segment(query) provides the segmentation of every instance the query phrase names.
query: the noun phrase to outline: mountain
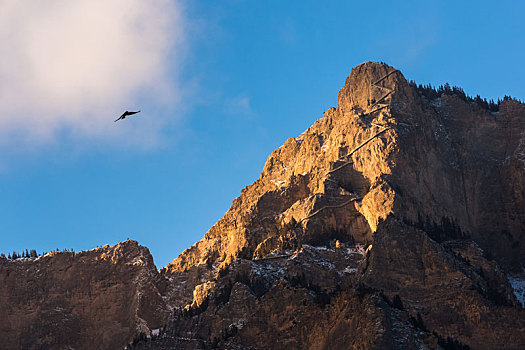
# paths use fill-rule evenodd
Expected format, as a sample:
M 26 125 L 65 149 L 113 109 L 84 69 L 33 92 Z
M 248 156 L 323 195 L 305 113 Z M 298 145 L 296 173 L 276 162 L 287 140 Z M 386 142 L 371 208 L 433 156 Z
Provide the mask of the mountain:
M 117 349 L 128 343 L 130 339 L 142 332 L 150 332 L 149 328 L 161 327 L 171 312 L 159 293 L 160 280 L 151 255 L 147 248 L 140 246 L 134 241 L 124 241 L 112 247 L 108 246 L 78 253 L 70 252 L 53 252 L 34 258 L 0 259 L 0 329 L 1 349 Z
M 525 349 L 525 312 L 522 305 L 525 286 L 525 104 L 507 97 L 496 105 L 468 97 L 459 89 L 446 86 L 437 90 L 407 82 L 400 71 L 383 63 L 367 62 L 354 68 L 339 93 L 338 107 L 330 109 L 299 137 L 289 139 L 270 155 L 258 180 L 244 189 L 223 217 L 195 244 L 158 272 L 147 249 L 131 241 L 82 253 L 58 252 L 37 258 L 0 259 L 0 317 L 9 320 L 0 326 L 0 336 L 8 348 L 49 349 L 119 348 L 128 344 L 128 349 L 216 348 L 239 349 L 319 349 L 338 348 L 387 349 Z

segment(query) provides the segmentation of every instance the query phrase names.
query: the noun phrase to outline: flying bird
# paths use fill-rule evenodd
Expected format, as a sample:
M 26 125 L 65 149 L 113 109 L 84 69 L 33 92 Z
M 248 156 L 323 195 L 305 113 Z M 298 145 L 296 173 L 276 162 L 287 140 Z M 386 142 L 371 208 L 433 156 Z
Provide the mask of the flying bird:
M 117 120 L 114 121 L 116 122 L 122 119 L 125 119 L 127 115 L 128 116 L 141 112 L 139 111 L 141 110 L 134 112 L 125 111 Z

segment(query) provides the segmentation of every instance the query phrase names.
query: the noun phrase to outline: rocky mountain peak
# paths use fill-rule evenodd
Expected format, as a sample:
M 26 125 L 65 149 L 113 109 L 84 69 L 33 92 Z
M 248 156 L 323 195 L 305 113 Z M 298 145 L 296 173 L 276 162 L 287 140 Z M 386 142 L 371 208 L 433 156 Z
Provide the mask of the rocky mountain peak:
M 339 106 L 326 111 L 323 117 L 298 137 L 289 139 L 270 155 L 258 180 L 244 189 L 223 218 L 205 235 L 204 239 L 186 251 L 166 269 L 176 271 L 214 262 L 228 263 L 238 257 L 251 257 L 268 243 L 268 233 L 293 221 L 300 241 L 306 242 L 333 237 L 329 232 L 345 232 L 344 236 L 360 242 L 370 242 L 379 222 L 391 215 L 420 226 L 438 227 L 435 231 L 453 231 L 457 234 L 475 235 L 480 245 L 490 250 L 489 225 L 485 219 L 482 224 L 476 220 L 489 214 L 477 203 L 491 200 L 477 195 L 481 179 L 488 182 L 490 177 L 499 178 L 502 172 L 493 170 L 503 162 L 505 152 L 516 149 L 520 137 L 509 128 L 509 118 L 517 129 L 523 130 L 523 118 L 520 111 L 509 112 L 504 107 L 497 117 L 472 103 L 448 94 L 431 101 L 421 95 L 415 87 L 409 85 L 399 70 L 385 64 L 366 62 L 354 68 L 339 93 Z M 494 155 L 494 165 L 483 171 L 477 167 L 483 152 Z M 510 232 L 508 245 L 513 245 L 522 236 L 522 226 L 513 230 L 498 228 L 499 232 Z M 492 182 L 489 187 L 498 193 L 514 190 L 504 187 L 496 189 Z M 504 143 L 503 138 L 510 133 L 514 135 Z M 494 142 L 483 142 L 483 138 L 492 138 Z M 479 234 L 480 224 L 486 233 Z M 482 138 L 472 138 L 473 133 Z M 504 259 L 503 250 L 498 253 Z M 508 225 L 502 222 L 497 227 Z
M 339 93 L 339 106 L 326 110 L 325 115 L 299 136 L 289 139 L 269 156 L 258 180 L 244 189 L 221 220 L 198 242 L 165 268 L 162 275 L 185 284 L 171 295 L 186 302 L 186 311 L 172 321 L 163 337 L 179 346 L 191 346 L 176 337 L 177 329 L 192 329 L 193 341 L 202 341 L 199 346 L 266 346 L 285 342 L 295 349 L 308 344 L 318 349 L 342 345 L 334 340 L 349 337 L 348 347 L 379 348 L 497 348 L 503 343 L 512 348 L 524 343 L 523 337 L 509 330 L 524 327 L 525 319 L 514 294 L 523 299 L 523 293 L 513 289 L 508 281 L 520 286 L 524 276 L 504 274 L 521 270 L 525 248 L 525 168 L 522 161 L 525 130 L 525 107 L 517 101 L 502 101 L 497 112 L 453 89 L 427 90 L 408 83 L 399 70 L 382 63 L 367 62 L 354 68 Z M 351 330 L 364 323 L 369 335 L 353 334 Z M 317 312 L 326 322 L 323 327 L 309 316 Z M 311 337 L 294 327 L 295 323 L 306 327 Z M 329 317 L 322 309 L 330 304 Z M 334 330 L 327 337 L 324 326 Z M 497 327 L 500 336 L 491 332 Z M 343 326 L 340 316 L 346 314 Z
M 435 90 L 408 83 L 399 70 L 382 63 L 367 62 L 353 68 L 339 94 L 338 106 L 328 109 L 319 120 L 297 137 L 292 137 L 270 154 L 257 181 L 243 189 L 224 216 L 196 243 L 158 273 L 148 250 L 132 240 L 80 253 L 56 252 L 37 259 L 0 260 L 0 314 L 8 321 L 0 325 L 0 339 L 10 338 L 7 348 L 40 348 L 92 347 L 110 350 L 131 343 L 128 349 L 291 348 L 463 349 L 468 348 L 524 348 L 525 313 L 517 300 L 524 300 L 525 208 L 525 105 L 507 99 L 493 108 L 451 87 Z
M 96 259 L 110 262 L 113 264 L 123 264 L 139 266 L 144 266 L 150 269 L 155 269 L 155 266 L 153 262 L 153 257 L 147 248 L 139 245 L 137 241 L 133 240 L 128 240 L 117 243 L 113 246 L 106 245 L 98 250 L 100 254 Z
M 391 95 L 399 100 L 404 100 L 408 104 L 413 103 L 416 99 L 412 90 L 400 71 L 386 64 L 369 61 L 353 68 L 350 74 L 345 81 L 345 85 L 339 92 L 338 99 L 339 109 L 345 111 L 351 111 L 355 113 L 369 113 L 379 108 L 386 108 L 386 101 Z

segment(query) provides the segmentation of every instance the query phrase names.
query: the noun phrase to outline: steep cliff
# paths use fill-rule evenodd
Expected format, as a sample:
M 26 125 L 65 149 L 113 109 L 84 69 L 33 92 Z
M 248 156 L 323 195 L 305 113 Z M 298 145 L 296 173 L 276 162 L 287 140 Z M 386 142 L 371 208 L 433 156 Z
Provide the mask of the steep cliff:
M 465 101 L 454 95 L 443 94 L 433 101 L 419 95 L 417 89 L 409 85 L 400 72 L 386 65 L 368 62 L 353 69 L 339 95 L 339 107 L 329 109 L 321 119 L 297 138 L 291 138 L 270 155 L 258 180 L 244 189 L 228 211 L 206 234 L 202 240 L 187 250 L 167 267 L 167 271 L 184 271 L 211 261 L 229 262 L 237 257 L 252 258 L 272 226 L 282 226 L 293 218 L 303 230 L 301 237 L 303 241 L 328 238 L 326 232 L 343 230 L 359 242 L 370 242 L 379 222 L 390 215 L 429 231 L 438 241 L 454 235 L 469 236 L 508 268 L 518 269 L 525 247 L 525 197 L 524 185 L 525 105 L 515 101 L 503 101 L 495 114 L 470 101 Z M 316 211 L 326 207 L 324 211 L 312 216 Z

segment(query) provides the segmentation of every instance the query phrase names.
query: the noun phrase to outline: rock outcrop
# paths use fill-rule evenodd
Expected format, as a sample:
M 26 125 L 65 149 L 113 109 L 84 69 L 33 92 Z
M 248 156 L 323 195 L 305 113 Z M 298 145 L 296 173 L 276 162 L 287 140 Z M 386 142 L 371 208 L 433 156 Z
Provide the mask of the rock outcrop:
M 131 342 L 130 349 L 220 349 L 325 349 L 338 348 L 381 349 L 525 349 L 524 272 L 525 236 L 525 104 L 507 98 L 491 110 L 482 101 L 467 98 L 460 90 L 447 88 L 431 92 L 406 81 L 399 71 L 387 65 L 369 62 L 354 68 L 339 93 L 338 107 L 330 109 L 299 137 L 289 139 L 270 155 L 258 180 L 244 189 L 225 215 L 196 243 L 158 273 L 145 249 L 128 242 L 112 247 L 77 254 L 63 253 L 34 260 L 0 261 L 0 313 L 8 315 L 9 323 L 0 327 L 0 338 L 9 340 L 9 348 L 46 346 L 51 349 L 85 348 L 85 340 L 97 337 L 101 348 L 119 348 Z M 96 304 L 110 304 L 113 311 L 102 315 Z M 122 257 L 113 261 L 114 251 L 129 251 Z M 52 315 L 61 327 L 46 325 Z M 70 343 L 65 334 L 75 334 L 77 343 Z M 56 287 L 60 282 L 69 288 Z
M 142 334 L 150 334 L 150 329 L 160 328 L 167 320 L 170 313 L 158 289 L 162 284 L 148 249 L 139 245 L 134 241 L 126 241 L 113 246 L 108 246 L 78 253 L 68 252 L 52 252 L 36 258 L 0 259 L 0 330 L 1 348 L 6 349 L 118 349 L 131 342 Z

